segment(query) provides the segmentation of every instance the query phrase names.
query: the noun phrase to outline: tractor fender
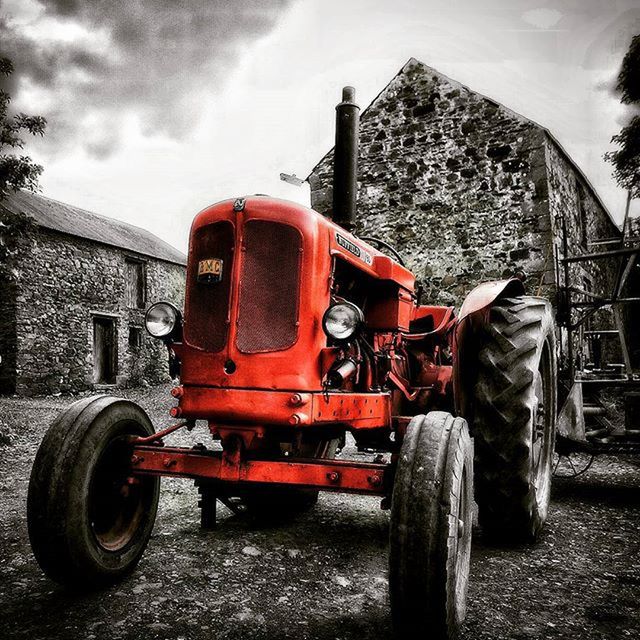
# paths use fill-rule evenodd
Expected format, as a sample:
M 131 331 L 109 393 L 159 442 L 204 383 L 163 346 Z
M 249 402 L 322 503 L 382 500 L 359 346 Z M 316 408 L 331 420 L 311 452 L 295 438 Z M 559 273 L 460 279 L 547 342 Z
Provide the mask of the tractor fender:
M 498 300 L 505 297 L 525 295 L 525 290 L 522 280 L 514 277 L 509 279 L 482 283 L 474 288 L 467 296 L 462 304 L 453 335 L 452 347 L 453 359 L 453 370 L 452 374 L 455 406 L 456 413 L 472 423 L 472 402 L 473 374 L 479 347 L 476 330 L 487 322 L 491 306 Z
M 523 283 L 520 279 L 514 277 L 509 279 L 482 283 L 474 288 L 466 297 L 462 305 L 458 319 L 458 324 L 463 323 L 464 319 L 475 312 L 488 308 L 497 300 L 506 296 L 513 296 L 524 295 L 525 291 Z

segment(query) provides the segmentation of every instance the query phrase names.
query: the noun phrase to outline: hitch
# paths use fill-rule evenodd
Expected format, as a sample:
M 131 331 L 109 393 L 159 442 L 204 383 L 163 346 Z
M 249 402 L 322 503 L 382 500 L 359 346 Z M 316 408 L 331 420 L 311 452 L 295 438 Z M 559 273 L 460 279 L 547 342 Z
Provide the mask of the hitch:
M 160 446 L 164 446 L 163 438 L 185 426 L 189 432 L 195 427 L 195 420 L 187 420 L 187 421 L 173 425 L 151 435 L 146 437 L 133 438 L 132 442 L 137 445 L 142 444 L 150 444 L 155 442 Z

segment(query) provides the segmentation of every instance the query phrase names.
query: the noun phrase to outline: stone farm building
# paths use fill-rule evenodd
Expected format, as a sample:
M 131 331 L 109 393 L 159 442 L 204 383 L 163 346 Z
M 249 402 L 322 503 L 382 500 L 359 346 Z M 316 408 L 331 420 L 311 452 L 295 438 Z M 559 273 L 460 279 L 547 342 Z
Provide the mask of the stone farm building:
M 361 115 L 357 234 L 376 236 L 395 245 L 424 286 L 424 300 L 435 304 L 459 305 L 466 294 L 479 282 L 512 275 L 521 268 L 527 275 L 527 291 L 556 299 L 557 286 L 564 281 L 560 258 L 566 254 L 573 255 L 594 251 L 600 239 L 620 238 L 620 231 L 590 183 L 550 132 L 534 122 L 452 80 L 416 60 L 411 58 Z M 612 287 L 618 263 L 572 265 L 571 283 L 602 294 Z M 331 181 L 333 151 L 329 152 L 309 174 L 312 208 L 326 214 L 331 210 Z M 631 346 L 637 366 L 640 355 L 640 335 Z M 610 318 L 593 318 L 591 323 L 608 323 Z
M 185 274 L 185 256 L 146 230 L 26 192 L 19 192 L 0 203 L 0 244 L 2 276 L 0 283 L 0 392 L 28 395 L 60 393 L 112 385 L 131 385 L 168 379 L 166 348 L 146 335 L 143 323 L 145 308 L 150 302 L 165 299 L 182 306 Z

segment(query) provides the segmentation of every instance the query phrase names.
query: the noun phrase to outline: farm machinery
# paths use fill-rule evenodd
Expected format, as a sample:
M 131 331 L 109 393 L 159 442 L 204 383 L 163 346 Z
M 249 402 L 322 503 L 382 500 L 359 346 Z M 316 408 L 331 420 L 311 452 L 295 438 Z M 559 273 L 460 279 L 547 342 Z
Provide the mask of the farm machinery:
M 28 500 L 29 534 L 36 559 L 48 577 L 65 585 L 104 585 L 132 571 L 146 547 L 154 523 L 161 476 L 194 478 L 199 490 L 202 526 L 214 527 L 217 502 L 240 504 L 257 517 L 274 512 L 293 513 L 312 507 L 320 490 L 380 496 L 382 508 L 390 509 L 389 584 L 393 626 L 399 637 L 455 638 L 465 613 L 475 497 L 483 536 L 511 543 L 536 540 L 547 516 L 556 410 L 555 338 L 549 302 L 526 294 L 519 278 L 481 284 L 470 293 L 460 309 L 422 304 L 416 279 L 385 242 L 355 236 L 358 116 L 353 89 L 346 87 L 337 109 L 333 219 L 296 204 L 263 196 L 229 199 L 202 210 L 191 227 L 184 312 L 167 302 L 154 303 L 146 313 L 147 331 L 168 346 L 171 372 L 180 379 L 171 393 L 176 402 L 169 412 L 177 423 L 156 433 L 145 411 L 133 402 L 109 396 L 90 397 L 74 403 L 53 423 L 38 451 L 31 476 Z M 175 430 L 193 428 L 197 420 L 205 422 L 217 446 L 186 448 L 166 445 L 164 440 Z M 371 461 L 336 457 L 337 446 L 348 431 Z
M 571 243 L 566 224 L 562 225 L 562 257 L 558 256 L 558 263 L 562 268 L 557 275 L 557 322 L 566 339 L 561 342 L 560 355 L 564 363 L 559 376 L 560 408 L 557 421 L 556 460 L 553 475 L 568 478 L 587 473 L 597 455 L 638 455 L 640 451 L 640 430 L 637 425 L 640 414 L 640 377 L 634 369 L 633 344 L 625 318 L 640 301 L 637 295 L 637 281 L 633 276 L 640 254 L 640 237 L 633 231 L 629 217 L 632 196 L 628 193 L 621 233 L 615 237 L 593 240 L 577 250 Z M 606 264 L 612 275 L 606 280 L 600 278 L 599 287 L 594 286 L 593 280 L 583 274 L 606 273 Z M 626 416 L 615 415 L 616 404 L 619 410 L 624 406 Z M 610 362 L 612 357 L 620 357 L 621 363 Z

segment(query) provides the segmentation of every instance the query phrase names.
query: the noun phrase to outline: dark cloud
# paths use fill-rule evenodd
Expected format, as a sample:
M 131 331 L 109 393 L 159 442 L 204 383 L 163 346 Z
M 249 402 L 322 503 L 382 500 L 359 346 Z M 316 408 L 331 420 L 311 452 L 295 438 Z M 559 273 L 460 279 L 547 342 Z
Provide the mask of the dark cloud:
M 104 157 L 117 149 L 119 136 L 113 134 L 127 113 L 134 111 L 140 117 L 144 131 L 151 133 L 161 132 L 179 139 L 192 125 L 203 109 L 192 97 L 204 87 L 218 88 L 224 85 L 242 50 L 273 29 L 290 1 L 232 0 L 193 1 L 163 0 L 116 0 L 109 2 L 94 0 L 40 0 L 46 9 L 40 20 L 53 19 L 64 24 L 83 28 L 84 36 L 65 41 L 35 36 L 23 27 L 14 25 L 0 1 L 0 53 L 13 59 L 16 71 L 7 88 L 15 93 L 20 79 L 28 80 L 27 84 L 44 91 L 48 104 L 22 104 L 20 95 L 14 95 L 15 101 L 31 112 L 46 116 L 50 124 L 44 142 L 50 150 L 81 144 L 93 155 Z M 90 127 L 83 122 L 89 115 Z
M 81 3 L 77 0 L 55 0 L 53 1 L 44 3 L 54 8 L 55 12 L 61 15 L 72 15 L 76 13 Z

